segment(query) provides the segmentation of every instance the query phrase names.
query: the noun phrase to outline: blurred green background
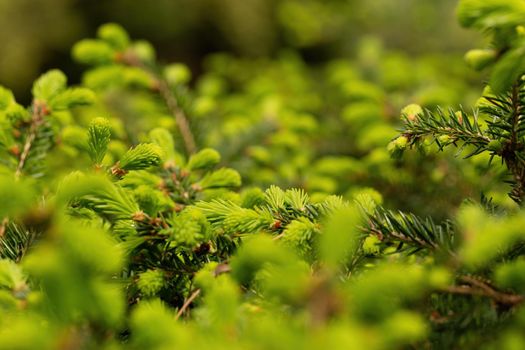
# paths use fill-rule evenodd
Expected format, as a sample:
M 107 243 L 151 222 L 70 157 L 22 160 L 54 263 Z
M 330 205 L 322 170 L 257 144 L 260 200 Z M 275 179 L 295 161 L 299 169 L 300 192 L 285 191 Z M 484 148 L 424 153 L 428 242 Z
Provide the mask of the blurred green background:
M 33 80 L 48 68 L 61 67 L 74 83 L 80 81 L 81 67 L 71 62 L 70 51 L 72 44 L 82 38 L 91 36 L 101 23 L 114 22 L 122 24 L 133 37 L 148 39 L 156 47 L 161 61 L 178 61 L 186 63 L 197 76 L 203 69 L 201 65 L 203 57 L 212 52 L 229 52 L 242 57 L 274 57 L 287 48 L 296 49 L 308 64 L 319 64 L 335 58 L 353 57 L 360 37 L 369 36 L 380 38 L 386 48 L 401 50 L 412 55 L 431 52 L 461 55 L 479 39 L 475 34 L 459 29 L 454 14 L 455 0 L 278 0 L 157 0 L 153 1 L 121 0 L 0 0 L 0 40 L 2 47 L 0 58 L 0 83 L 13 89 L 18 99 L 25 102 L 29 100 L 29 88 Z

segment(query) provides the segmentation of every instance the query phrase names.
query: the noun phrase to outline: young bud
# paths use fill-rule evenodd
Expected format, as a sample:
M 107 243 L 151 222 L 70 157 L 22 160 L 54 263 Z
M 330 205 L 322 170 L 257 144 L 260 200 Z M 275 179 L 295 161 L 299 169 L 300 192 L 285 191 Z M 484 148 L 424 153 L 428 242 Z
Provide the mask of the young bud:
M 407 119 L 411 121 L 415 120 L 418 115 L 422 115 L 423 114 L 423 110 L 421 106 L 416 104 L 412 104 L 405 106 L 401 111 L 401 115 L 406 117 Z
M 360 207 L 368 213 L 373 213 L 378 205 L 382 204 L 383 200 L 381 194 L 372 188 L 362 188 L 356 190 L 350 191 L 350 195 L 355 202 L 359 204 Z
M 15 102 L 14 96 L 12 92 L 4 87 L 0 86 L 0 110 L 4 110 L 11 104 Z
M 465 56 L 465 60 L 469 66 L 476 70 L 480 70 L 486 67 L 495 61 L 497 56 L 497 51 L 490 49 L 474 49 L 476 50 L 471 50 L 467 52 Z
M 260 188 L 256 187 L 251 187 L 253 188 L 248 188 L 243 191 L 241 195 L 241 198 L 242 202 L 241 206 L 245 208 L 252 208 L 258 205 L 262 205 L 263 204 L 265 199 L 264 194 L 264 193 Z
M 455 115 L 457 118 L 459 123 L 462 124 L 463 122 L 463 113 L 461 111 L 457 111 L 456 113 L 455 111 Z
M 124 67 L 119 65 L 107 65 L 103 66 L 99 66 L 86 72 L 83 77 L 83 85 L 91 89 L 97 90 L 102 89 L 106 89 L 110 87 L 122 86 L 124 78 Z
M 498 140 L 493 140 L 491 141 L 490 141 L 487 147 L 489 150 L 494 152 L 499 153 L 503 148 L 503 144 Z
M 143 185 L 139 185 L 133 192 L 134 199 L 138 203 L 140 207 L 146 214 L 151 216 L 155 216 L 159 208 L 161 198 L 159 198 L 159 192 L 152 190 L 149 186 Z
M 142 62 L 153 62 L 155 59 L 156 55 L 154 47 L 148 42 L 143 40 L 138 40 L 140 41 L 135 41 L 130 48 L 134 55 Z
M 5 111 L 5 115 L 11 120 L 16 121 L 28 121 L 31 119 L 31 115 L 27 110 L 27 109 L 17 103 L 13 101 L 14 102 L 10 104 Z
M 115 53 L 114 49 L 107 43 L 102 41 L 89 39 L 85 39 L 80 41 L 73 46 L 72 53 L 73 58 L 77 61 L 84 64 L 95 65 L 100 65 L 109 63 L 113 62 Z
M 178 214 L 174 214 L 172 218 L 169 221 L 170 227 L 163 230 L 161 233 L 169 237 L 171 247 L 182 247 L 192 249 L 210 238 L 208 236 L 210 232 L 209 224 L 204 214 L 200 210 L 193 208 L 185 208 Z
M 89 105 L 95 102 L 95 96 L 94 92 L 89 89 L 85 88 L 70 88 L 60 93 L 54 97 L 50 103 L 50 107 L 54 110 L 62 110 L 81 105 Z
M 103 24 L 97 31 L 97 36 L 103 40 L 108 43 L 114 48 L 118 50 L 124 50 L 129 44 L 130 39 L 127 33 L 120 25 L 113 23 Z
M 437 141 L 442 145 L 444 145 L 448 144 L 451 139 L 450 136 L 446 135 L 440 135 L 437 139 Z
M 283 233 L 281 240 L 282 243 L 292 248 L 296 251 L 303 256 L 307 256 L 310 252 L 312 248 L 312 244 L 314 240 L 319 232 L 319 227 L 315 224 L 306 218 L 300 218 L 289 223 Z
M 188 169 L 193 170 L 201 169 L 210 168 L 216 165 L 220 162 L 220 154 L 215 150 L 210 148 L 206 148 L 191 156 L 187 165 Z
M 452 277 L 450 271 L 444 268 L 440 267 L 436 267 L 431 270 L 429 274 L 429 284 L 434 288 L 443 288 L 451 284 L 452 282 Z
M 160 270 L 148 270 L 139 274 L 139 278 L 137 282 L 137 286 L 141 292 L 144 296 L 149 297 L 156 295 L 164 286 L 165 280 L 164 272 Z
M 370 235 L 365 238 L 365 239 L 362 246 L 363 252 L 368 255 L 376 255 L 380 253 L 380 246 L 379 246 L 381 242 L 377 236 L 375 235 Z
M 396 139 L 389 143 L 389 148 L 393 148 L 401 150 L 404 150 L 406 147 L 408 143 L 408 138 L 405 136 L 400 136 L 396 138 Z
M 107 151 L 110 140 L 111 134 L 111 129 L 110 124 L 108 120 L 104 118 L 94 118 L 88 128 L 88 151 L 92 161 L 96 164 L 101 164 L 104 157 Z
M 186 84 L 191 80 L 191 72 L 187 66 L 183 64 L 178 63 L 172 64 L 167 66 L 164 70 L 164 75 L 169 84 L 173 85 Z
M 20 266 L 13 261 L 6 259 L 0 259 L 0 275 L 1 277 L 0 282 L 0 286 L 6 288 L 10 289 L 14 291 L 26 291 L 29 289 L 27 283 L 27 279 Z
M 122 70 L 123 76 L 123 80 L 124 84 L 143 88 L 147 89 L 151 89 L 156 86 L 157 82 L 155 80 L 152 75 L 140 68 L 134 67 L 126 67 Z
M 193 105 L 193 114 L 197 117 L 202 117 L 206 116 L 211 113 L 217 108 L 217 104 L 216 100 L 212 97 L 208 96 L 200 96 L 195 99 Z
M 508 262 L 504 264 L 499 265 L 496 269 L 494 276 L 496 281 L 499 286 L 507 288 L 512 288 L 520 292 L 525 291 L 525 260 L 521 257 L 514 261 Z
M 428 327 L 421 315 L 412 312 L 404 311 L 398 311 L 386 319 L 382 327 L 382 331 L 385 337 L 389 342 L 389 344 L 398 344 L 414 342 L 423 339 L 429 331 Z
M 63 72 L 59 70 L 53 69 L 40 76 L 35 82 L 33 86 L 32 91 L 34 98 L 40 100 L 47 101 L 54 97 L 61 92 L 66 88 L 67 79 Z
M 151 141 L 157 145 L 162 148 L 165 159 L 165 161 L 173 161 L 176 157 L 174 140 L 170 132 L 163 128 L 156 128 L 151 130 L 149 134 Z
M 135 147 L 129 150 L 124 155 L 119 164 L 119 168 L 125 171 L 145 169 L 151 166 L 156 166 L 160 164 L 162 156 L 162 149 L 158 146 L 154 144 L 140 144 Z
M 391 156 L 391 157 L 395 158 L 399 158 L 408 145 L 408 138 L 405 136 L 399 136 L 388 144 L 387 149 Z
M 238 172 L 232 169 L 226 168 L 222 168 L 218 170 L 207 174 L 198 184 L 204 189 L 218 188 L 225 187 L 239 187 L 241 184 L 241 178 Z

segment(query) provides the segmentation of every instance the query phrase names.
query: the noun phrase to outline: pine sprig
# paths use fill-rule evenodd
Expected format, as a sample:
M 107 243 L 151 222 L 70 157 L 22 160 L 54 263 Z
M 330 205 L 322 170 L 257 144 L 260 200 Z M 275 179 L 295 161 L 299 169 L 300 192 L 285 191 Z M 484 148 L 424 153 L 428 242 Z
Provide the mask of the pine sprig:
M 509 195 L 515 202 L 522 203 L 525 193 L 525 125 L 524 104 L 525 98 L 524 83 L 520 78 L 512 87 L 510 91 L 496 96 L 491 94 L 484 96 L 483 101 L 480 107 L 481 112 L 490 117 L 488 123 L 488 131 L 495 140 L 491 144 L 490 150 L 501 157 L 512 177 L 511 183 L 512 189 Z
M 44 176 L 46 163 L 46 158 L 49 152 L 55 145 L 55 133 L 49 122 L 44 122 L 41 126 L 36 129 L 35 136 L 23 166 L 23 172 L 31 177 L 36 178 Z
M 290 189 L 285 191 L 276 186 L 272 186 L 265 191 L 265 204 L 261 205 L 261 209 L 271 213 L 280 225 L 285 225 L 300 217 L 306 217 L 312 220 L 319 218 L 324 210 L 326 205 L 330 206 L 329 202 L 311 203 L 307 194 L 302 189 Z M 331 201 L 330 196 L 328 201 Z
M 399 211 L 395 212 L 378 207 L 374 213 L 368 216 L 368 222 L 364 230 L 374 234 L 385 244 L 396 244 L 398 249 L 407 250 L 412 254 L 423 249 L 438 252 L 444 252 L 452 254 L 455 246 L 455 227 L 451 221 L 446 221 L 441 224 L 435 224 L 431 218 L 422 219 L 413 214 Z
M 482 102 L 479 108 L 480 112 L 490 117 L 487 122 L 488 128 L 488 132 L 493 139 L 499 139 L 508 143 L 515 144 L 519 142 L 519 145 L 509 145 L 514 147 L 523 145 L 523 138 L 525 135 L 525 117 L 523 114 L 523 101 L 525 101 L 525 95 L 524 86 L 522 81 L 517 81 L 510 91 L 500 95 L 487 94 L 482 98 Z
M 94 165 L 100 165 L 105 155 L 110 141 L 111 133 L 110 125 L 108 120 L 103 118 L 95 118 L 90 124 L 88 128 L 88 149 L 91 160 L 96 164 Z
M 43 164 L 43 161 L 47 153 L 52 146 L 53 138 L 53 134 L 52 130 L 46 123 L 45 116 L 49 113 L 45 104 L 46 103 L 35 101 L 33 104 L 32 109 L 31 124 L 28 131 L 22 151 L 18 158 L 18 162 L 15 173 L 15 177 L 20 177 L 24 171 L 37 177 L 42 175 L 40 171 Z M 27 171 L 28 165 L 31 165 L 31 171 Z
M 8 221 L 4 218 L 5 223 L 0 241 L 0 258 L 2 259 L 6 258 L 14 261 L 18 261 L 22 258 L 38 236 L 37 231 L 26 229 L 22 226 L 12 221 Z
M 140 144 L 133 148 L 128 150 L 120 161 L 120 168 L 127 171 L 132 170 L 138 170 L 153 166 L 159 165 L 162 157 L 162 150 L 157 145 L 151 144 Z
M 479 123 L 477 112 L 474 112 L 472 121 L 463 111 L 455 112 L 451 109 L 446 114 L 442 109 L 438 109 L 434 112 L 426 110 L 421 114 L 417 114 L 409 116 L 404 116 L 404 125 L 401 134 L 408 138 L 409 144 L 413 144 L 425 137 L 431 137 L 436 143 L 440 149 L 452 144 L 458 147 L 458 142 L 462 142 L 460 149 L 470 145 L 476 148 L 465 157 L 470 157 L 485 151 L 492 140 Z
M 112 63 L 108 70 L 118 71 L 125 67 L 127 72 L 132 72 L 126 80 L 131 83 L 138 83 L 137 85 L 149 88 L 153 92 L 157 93 L 164 103 L 168 111 L 174 118 L 182 138 L 187 154 L 191 155 L 198 150 L 188 116 L 183 106 L 184 102 L 181 97 L 177 95 L 167 79 L 163 74 L 163 70 L 156 61 L 153 48 L 141 42 L 130 42 L 129 36 L 121 26 L 113 23 L 101 26 L 97 33 L 98 39 L 82 40 L 73 47 L 73 56 L 80 62 L 96 66 L 100 66 L 105 69 L 104 65 Z
M 513 178 L 507 182 L 512 186 L 509 196 L 517 203 L 522 203 L 525 196 L 525 122 L 524 103 L 525 99 L 524 82 L 519 78 L 509 91 L 495 95 L 488 90 L 479 102 L 479 110 L 473 112 L 472 119 L 462 111 L 455 112 L 451 110 L 446 114 L 440 108 L 436 112 L 426 111 L 420 113 L 403 116 L 404 125 L 401 130 L 401 135 L 388 146 L 394 157 L 403 151 L 408 146 L 417 145 L 429 137 L 437 144 L 440 150 L 451 145 L 458 147 L 460 152 L 468 146 L 473 147 L 465 157 L 466 158 L 485 152 L 490 153 L 490 162 L 496 156 L 500 157 Z M 483 116 L 483 123 L 479 120 Z
M 140 209 L 137 203 L 127 191 L 117 184 L 115 184 L 105 178 L 96 176 L 87 176 L 77 173 L 73 173 L 65 178 L 61 185 L 59 192 L 59 196 L 60 200 L 66 203 L 71 203 L 74 207 L 91 209 L 104 218 L 113 223 L 119 220 L 128 220 L 135 219 L 140 221 L 145 214 Z
M 209 202 L 200 202 L 196 204 L 197 208 L 201 210 L 211 224 L 217 229 L 222 230 L 226 233 L 254 233 L 261 230 L 269 230 L 274 221 L 272 216 L 268 213 L 263 211 L 244 208 L 230 201 L 220 200 L 214 200 Z

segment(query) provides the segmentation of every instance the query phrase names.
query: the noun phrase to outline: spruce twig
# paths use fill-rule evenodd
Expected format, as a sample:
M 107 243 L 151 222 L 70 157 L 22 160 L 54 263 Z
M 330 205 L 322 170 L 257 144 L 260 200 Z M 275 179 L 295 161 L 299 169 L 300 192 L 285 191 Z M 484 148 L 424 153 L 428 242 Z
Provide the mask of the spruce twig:
M 184 111 L 180 106 L 176 98 L 172 92 L 166 80 L 158 73 L 156 68 L 147 65 L 140 60 L 137 56 L 130 52 L 126 52 L 122 59 L 124 63 L 128 64 L 128 65 L 137 67 L 145 71 L 153 77 L 157 83 L 156 87 L 159 95 L 163 100 L 167 108 L 175 119 L 178 128 L 181 134 L 187 154 L 190 155 L 195 153 L 197 149 L 195 139 L 190 127 L 189 119 Z
M 506 164 L 514 179 L 513 189 L 510 194 L 511 198 L 519 204 L 521 205 L 525 196 L 525 167 L 523 161 L 519 159 L 518 153 L 523 151 L 523 144 L 520 143 L 519 136 L 519 125 L 522 120 L 522 109 L 521 107 L 519 90 L 521 86 L 517 83 L 513 85 L 510 98 L 511 106 L 511 121 L 510 139 L 502 154 L 502 156 Z
M 201 291 L 201 289 L 196 289 L 185 301 L 183 305 L 179 310 L 176 316 L 176 319 L 179 319 L 185 312 L 194 300 L 200 295 Z
M 15 174 L 16 179 L 20 177 L 27 160 L 32 147 L 38 133 L 38 129 L 43 125 L 44 121 L 44 116 L 49 112 L 44 102 L 37 101 L 33 101 L 32 112 L 31 124 L 29 132 L 26 138 L 23 150 L 20 155 Z
M 523 113 L 524 85 L 520 77 L 512 86 L 509 91 L 496 96 L 491 94 L 483 96 L 484 101 L 479 110 L 482 115 L 490 118 L 483 123 L 479 122 L 477 110 L 474 112 L 472 121 L 462 111 L 456 112 L 450 110 L 447 116 L 440 108 L 436 112 L 426 111 L 412 115 L 405 116 L 403 129 L 401 129 L 401 135 L 409 146 L 420 143 L 424 138 L 429 137 L 437 144 L 440 150 L 447 146 L 452 145 L 458 147 L 460 152 L 467 146 L 473 146 L 466 158 L 485 152 L 490 152 L 491 160 L 495 156 L 500 156 L 513 180 L 508 181 L 512 187 L 509 196 L 517 203 L 521 205 L 525 196 L 525 142 L 523 138 L 525 131 L 525 117 Z M 407 147 L 399 142 L 393 145 L 400 149 Z
M 400 131 L 412 144 L 428 136 L 432 137 L 436 142 L 440 150 L 445 146 L 452 144 L 457 146 L 457 142 L 460 141 L 467 145 L 471 145 L 475 147 L 475 151 L 469 154 L 467 158 L 483 151 L 491 141 L 490 137 L 486 135 L 478 121 L 478 116 L 474 113 L 474 120 L 470 121 L 468 117 L 461 111 L 456 114 L 451 109 L 447 115 L 443 110 L 439 109 L 435 112 L 427 110 L 423 113 L 410 116 L 404 118 L 404 128 Z
M 185 147 L 188 154 L 192 154 L 196 152 L 196 146 L 195 142 L 194 137 L 191 131 L 189 121 L 186 115 L 182 109 L 178 104 L 177 100 L 171 91 L 166 81 L 160 77 L 156 76 L 156 77 L 159 82 L 158 88 L 160 94 L 164 100 L 170 112 L 175 118 L 178 127 L 184 141 Z
M 44 116 L 48 114 L 48 110 L 46 104 L 43 102 L 38 101 L 34 101 L 32 108 L 32 115 L 30 128 L 24 144 L 23 151 L 21 152 L 15 172 L 15 178 L 19 179 L 21 175 L 30 153 L 33 145 L 38 133 L 39 128 L 45 123 Z M 8 226 L 10 222 L 9 217 L 4 217 L 0 224 L 0 239 L 4 239 L 5 234 L 6 235 Z
M 489 298 L 499 304 L 511 306 L 516 306 L 522 303 L 524 299 L 524 296 L 517 294 L 506 293 L 498 291 L 486 282 L 471 276 L 460 276 L 458 279 L 466 284 L 450 286 L 443 289 L 447 293 L 476 296 L 484 296 Z
M 429 218 L 422 219 L 413 214 L 400 212 L 395 212 L 378 207 L 373 214 L 369 214 L 367 226 L 362 228 L 363 231 L 374 234 L 384 243 L 396 241 L 415 251 L 422 249 L 426 249 L 432 251 L 442 251 L 447 252 L 451 257 L 455 255 L 454 251 L 455 237 L 454 226 L 452 222 L 446 221 L 440 224 L 436 224 Z

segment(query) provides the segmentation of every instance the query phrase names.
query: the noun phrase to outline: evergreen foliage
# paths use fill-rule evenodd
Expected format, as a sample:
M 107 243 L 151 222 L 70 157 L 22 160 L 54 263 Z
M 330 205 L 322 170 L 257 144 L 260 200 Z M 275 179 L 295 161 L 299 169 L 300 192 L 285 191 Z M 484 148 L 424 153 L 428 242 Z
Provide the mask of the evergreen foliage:
M 83 39 L 72 48 L 74 59 L 90 66 L 80 87 L 68 87 L 65 75 L 57 70 L 48 71 L 33 84 L 33 101 L 27 109 L 17 103 L 9 90 L 0 88 L 0 197 L 0 328 L 0 349 L 125 348 L 138 349 L 197 348 L 385 349 L 422 348 L 524 348 L 525 214 L 521 206 L 525 198 L 525 148 L 523 64 L 525 5 L 519 0 L 461 0 L 458 9 L 460 24 L 480 30 L 491 37 L 491 47 L 467 53 L 466 59 L 473 67 L 492 69 L 489 84 L 474 109 L 445 110 L 435 107 L 436 96 L 425 95 L 401 110 L 403 124 L 396 138 L 381 108 L 389 96 L 414 83 L 410 77 L 383 77 L 384 89 L 337 61 L 328 66 L 324 83 L 336 92 L 329 98 L 340 103 L 320 132 L 322 103 L 310 75 L 296 57 L 289 57 L 263 68 L 264 74 L 254 73 L 231 58 L 214 56 L 209 72 L 191 89 L 189 69 L 181 64 L 159 65 L 150 43 L 133 40 L 117 23 L 100 26 L 96 39 Z M 433 218 L 387 208 L 397 200 L 390 192 L 383 196 L 371 186 L 399 189 L 404 180 L 413 185 L 422 177 L 440 177 L 423 165 L 459 167 L 477 190 L 484 190 L 479 164 L 492 166 L 493 191 L 508 185 L 512 203 L 483 196 L 479 202 L 466 197 L 453 216 L 445 209 Z M 238 75 L 239 90 L 230 93 L 226 87 L 244 68 L 251 76 Z M 284 72 L 288 78 L 284 89 L 271 78 Z M 454 158 L 446 151 L 455 146 L 465 159 Z M 340 140 L 346 140 L 341 150 L 331 150 Z M 362 132 L 364 141 L 346 139 Z M 415 156 L 409 149 L 417 148 L 424 156 Z

